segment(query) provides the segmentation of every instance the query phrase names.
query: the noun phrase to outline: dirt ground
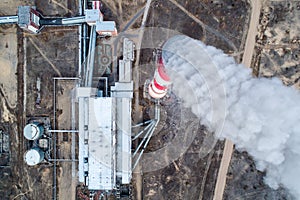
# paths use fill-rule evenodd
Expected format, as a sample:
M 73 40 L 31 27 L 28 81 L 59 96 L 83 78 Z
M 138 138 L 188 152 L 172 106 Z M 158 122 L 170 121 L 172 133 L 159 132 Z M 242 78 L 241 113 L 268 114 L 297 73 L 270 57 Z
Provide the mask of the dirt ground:
M 75 81 L 66 81 L 62 80 L 57 82 L 57 87 L 58 91 L 57 96 L 57 110 L 61 113 L 57 119 L 58 123 L 57 129 L 64 130 L 72 130 L 71 123 L 71 99 L 72 95 L 71 93 L 73 88 L 75 88 Z M 60 162 L 59 167 L 58 186 L 59 190 L 58 195 L 58 199 L 75 199 L 76 192 L 76 188 L 78 181 L 77 174 L 74 170 L 74 178 L 72 175 L 72 162 Z M 57 133 L 58 137 L 57 136 L 58 156 L 59 159 L 72 159 L 71 150 L 72 135 L 77 133 Z M 76 167 L 77 162 L 74 162 L 74 166 Z M 75 146 L 75 140 L 74 143 Z
M 0 43 L 0 50 L 1 48 L 0 57 L 0 64 L 1 78 L 0 80 L 1 88 L 3 92 L 7 98 L 6 100 L 8 104 L 9 104 L 11 108 L 15 108 L 16 107 L 17 99 L 17 79 L 16 75 L 17 69 L 17 38 L 15 32 L 16 32 L 16 28 L 15 27 L 11 27 L 4 32 L 6 33 L 0 33 L 1 42 Z
M 280 199 L 292 199 L 291 197 L 284 188 L 280 188 L 276 190 L 272 189 L 268 186 L 264 184 L 263 179 L 264 173 L 259 171 L 255 169 L 255 164 L 246 152 L 242 152 L 234 151 L 228 173 L 227 182 L 224 194 L 224 199 L 265 199 L 269 200 Z
M 1 16 L 10 15 L 16 15 L 18 7 L 19 6 L 24 5 L 34 5 L 35 0 L 2 0 L 0 3 L 0 14 Z M 10 27 L 11 25 L 6 26 L 5 24 L 5 27 Z
M 256 51 L 256 62 L 252 64 L 258 76 L 269 77 L 273 77 L 275 76 L 281 78 L 286 85 L 292 85 L 300 89 L 300 69 L 299 54 L 300 50 L 299 46 L 300 42 L 300 29 L 298 25 L 300 17 L 299 11 L 300 7 L 300 1 L 294 1 L 285 2 L 277 1 L 269 1 L 263 6 L 263 10 L 261 18 Z
M 186 143 L 187 150 L 176 159 L 168 164 L 163 168 L 151 171 L 145 166 L 141 169 L 142 173 L 142 194 L 144 199 L 212 199 L 219 166 L 222 156 L 223 142 L 217 142 L 213 149 L 204 149 L 205 136 L 213 135 L 201 126 L 199 120 L 197 125 L 194 124 L 192 130 L 189 129 L 191 121 L 195 120 L 191 111 L 182 107 L 180 100 L 173 96 L 167 101 L 162 101 L 163 110 L 166 112 L 162 118 L 160 125 L 162 128 L 158 130 L 150 141 L 147 153 L 158 151 L 163 148 L 168 144 L 173 144 L 175 140 L 186 141 L 192 139 L 191 143 Z M 150 11 L 146 26 L 151 27 L 162 27 L 178 31 L 196 39 L 199 39 L 208 44 L 214 45 L 222 49 L 228 53 L 238 52 L 243 43 L 243 27 L 230 28 L 235 24 L 242 24 L 249 19 L 243 13 L 247 12 L 247 8 L 243 1 L 240 6 L 245 10 L 240 10 L 234 7 L 231 12 L 235 12 L 237 16 L 230 23 L 220 26 L 212 19 L 208 17 L 207 13 L 214 14 L 221 18 L 230 18 L 222 7 L 216 7 L 209 2 L 202 3 L 197 10 L 198 1 L 181 2 L 169 1 L 154 1 L 151 5 Z M 146 66 L 152 63 L 152 50 L 146 49 L 142 51 L 141 64 L 141 83 L 153 75 L 154 65 Z M 171 152 L 165 151 L 162 155 L 151 161 L 155 165 L 160 165 L 165 162 L 159 159 L 170 160 Z M 141 104 L 146 109 L 143 113 L 145 118 L 149 117 L 149 103 L 141 100 Z M 144 41 L 151 41 L 153 38 L 153 43 L 162 41 L 155 41 L 155 33 L 149 33 L 149 35 L 144 35 Z M 133 185 L 135 185 L 135 179 L 133 179 Z M 133 199 L 138 199 L 135 195 Z M 134 194 L 138 193 L 135 189 Z M 231 3 L 227 2 L 231 7 Z M 149 70 L 150 66 L 153 69 Z
M 299 19 L 299 11 L 300 5 L 298 1 L 291 1 L 287 2 L 281 1 L 265 1 L 263 5 L 258 32 L 256 44 L 254 60 L 252 62 L 253 74 L 259 77 L 277 77 L 281 79 L 284 84 L 293 86 L 299 89 L 299 63 L 298 59 L 299 45 L 299 27 L 297 26 Z M 257 171 L 254 163 L 246 152 L 242 152 L 235 151 L 233 154 L 228 174 L 227 184 L 225 190 L 224 199 L 293 199 L 282 186 L 277 190 L 272 189 L 263 183 L 262 177 L 264 176 L 264 172 Z
M 45 16 L 54 16 L 65 17 L 78 16 L 78 0 L 54 0 L 48 1 L 38 0 L 34 2 L 38 10 Z
M 53 77 L 62 76 L 72 77 L 77 75 L 78 59 L 78 27 L 50 28 L 45 28 L 41 34 L 35 36 L 27 33 L 23 33 L 14 25 L 5 25 L 0 27 L 0 96 L 0 116 L 1 125 L 8 122 L 11 144 L 10 148 L 11 152 L 10 167 L 0 168 L 0 195 L 5 199 L 50 199 L 52 195 L 53 177 L 53 167 L 47 163 L 34 167 L 28 167 L 23 160 L 23 154 L 27 149 L 28 143 L 23 139 L 22 130 L 28 117 L 35 116 L 48 116 L 53 120 Z M 217 142 L 212 149 L 203 149 L 203 140 L 211 134 L 198 122 L 195 126 L 194 118 L 190 110 L 183 108 L 179 99 L 172 95 L 167 101 L 162 102 L 162 122 L 151 141 L 146 153 L 154 152 L 179 139 L 185 142 L 189 141 L 189 134 L 185 134 L 189 130 L 194 137 L 191 143 L 187 143 L 185 152 L 172 161 L 168 150 L 161 154 L 162 160 L 153 160 L 154 164 L 159 165 L 164 162 L 169 163 L 164 167 L 150 172 L 142 162 L 141 186 L 143 199 L 212 199 L 215 183 L 224 145 L 222 141 Z M 211 45 L 215 46 L 234 56 L 237 61 L 241 60 L 246 35 L 250 9 L 248 1 L 219 0 L 215 1 L 196 1 L 154 0 L 151 5 L 146 27 L 162 27 L 175 30 Z M 261 20 L 260 33 L 258 37 L 255 61 L 252 66 L 256 75 L 269 77 L 280 76 L 286 84 L 299 86 L 299 64 L 298 60 L 299 50 L 299 27 L 290 25 L 299 21 L 299 1 L 285 2 L 270 1 L 264 8 Z M 263 173 L 256 170 L 252 159 L 244 152 L 235 151 L 230 166 L 224 199 L 290 199 L 284 189 L 272 190 L 263 183 Z M 16 1 L 2 0 L 0 4 L 0 15 L 15 15 L 18 5 L 36 5 L 43 14 L 49 16 L 72 16 L 77 15 L 77 2 L 67 0 L 37 1 Z M 129 23 L 132 29 L 140 26 L 141 15 L 136 15 L 144 7 L 146 0 L 141 0 L 132 2 L 117 0 L 103 2 L 105 19 L 116 20 L 119 30 L 123 30 Z M 64 129 L 70 129 L 70 118 L 69 91 L 74 85 L 69 82 L 60 82 L 57 86 L 58 90 L 57 105 L 57 128 Z M 58 199 L 70 199 L 70 194 L 75 197 L 75 179 L 72 179 L 72 163 L 58 163 Z M 153 74 L 154 68 L 152 57 L 153 49 L 142 51 L 141 63 L 151 67 L 140 70 L 140 78 L 142 83 Z M 70 158 L 71 135 L 62 134 L 58 138 L 58 158 Z M 145 120 L 152 114 L 153 103 L 146 100 L 141 100 L 140 105 Z M 35 104 L 37 96 L 36 82 L 37 78 L 41 78 L 41 103 L 39 109 Z M 137 180 L 133 177 L 133 199 L 137 199 L 136 184 Z M 146 34 L 144 38 L 154 38 Z M 175 117 L 181 115 L 185 120 Z M 132 16 L 139 16 L 132 21 Z
M 225 52 L 234 56 L 237 62 L 241 61 L 247 30 L 250 9 L 249 4 L 245 1 L 211 1 L 176 1 L 171 0 L 167 1 L 153 1 L 151 5 L 150 12 L 146 26 L 151 27 L 163 27 L 178 31 L 191 37 L 202 40 L 205 43 L 221 49 Z M 196 136 L 188 150 L 176 160 L 166 167 L 157 171 L 145 172 L 141 168 L 142 176 L 142 194 L 144 199 L 213 199 L 214 188 L 218 170 L 222 156 L 223 142 L 218 142 L 210 153 L 200 159 L 198 155 L 204 152 L 201 151 L 203 136 L 212 133 L 206 133 L 205 128 L 200 128 L 196 132 Z M 226 188 L 224 199 L 252 199 L 256 198 L 273 199 L 289 198 L 285 189 L 281 188 L 277 190 L 273 190 L 263 183 L 263 173 L 255 170 L 255 165 L 250 157 L 246 153 L 242 153 L 235 151 L 230 167 L 228 178 L 229 185 Z M 173 103 L 172 106 L 164 105 L 164 108 L 167 114 L 162 123 L 163 129 L 156 132 L 149 145 L 148 151 L 156 151 L 168 143 L 174 141 L 176 137 L 180 137 L 181 129 L 171 124 L 177 124 L 184 125 L 174 116 L 182 115 L 180 111 L 176 109 L 177 105 Z M 152 50 L 144 49 L 142 54 L 141 63 L 145 66 L 151 62 Z M 145 77 L 149 77 L 154 72 L 145 68 L 141 70 L 141 78 L 140 82 L 143 82 Z M 144 35 L 144 41 L 155 40 L 154 36 Z M 143 108 L 150 106 L 141 100 Z M 249 170 L 238 172 L 243 167 L 247 168 L 248 165 Z M 162 161 L 157 160 L 153 160 L 153 164 L 158 164 Z M 166 153 L 164 158 L 168 160 L 170 154 Z M 144 117 L 147 118 L 149 114 L 144 111 Z M 193 115 L 187 111 L 186 117 Z M 133 179 L 133 185 L 135 185 L 135 179 Z M 136 195 L 134 199 L 138 199 Z
M 44 30 L 41 34 L 36 36 L 28 35 L 27 37 L 27 91 L 32 91 L 31 93 L 27 92 L 27 107 L 26 112 L 28 116 L 44 115 L 49 116 L 53 121 L 53 84 L 54 80 L 51 78 L 60 76 L 67 77 L 74 77 L 78 68 L 78 48 L 77 44 L 78 38 L 77 27 L 68 27 L 66 28 L 51 28 Z M 74 87 L 74 83 L 64 82 L 60 82 L 56 87 L 57 93 L 56 97 L 57 105 L 56 109 L 57 115 L 56 128 L 70 130 L 70 98 L 69 93 L 70 88 Z M 75 187 L 70 187 L 72 184 L 71 167 L 71 163 L 59 162 L 57 166 L 57 195 L 59 199 L 64 199 L 69 198 L 71 193 L 75 197 Z M 71 140 L 64 140 L 62 132 L 58 134 L 57 141 L 57 158 L 67 159 L 71 157 L 70 152 Z M 35 104 L 37 96 L 36 81 L 38 77 L 41 79 L 41 99 L 40 108 L 37 108 Z M 51 191 L 52 189 L 52 184 L 53 174 L 50 174 L 49 181 L 51 184 Z M 52 195 L 52 191 L 48 194 L 48 198 Z
M 112 20 L 116 21 L 118 31 L 121 32 L 130 21 L 135 15 L 137 13 L 144 7 L 146 1 L 144 0 L 129 1 L 115 0 L 104 0 L 103 3 L 103 7 L 102 11 L 104 15 L 104 19 L 107 20 Z M 136 20 L 140 20 L 142 19 L 138 19 Z
M 42 33 L 38 35 L 32 35 L 22 31 L 14 25 L 5 25 L 0 27 L 0 71 L 0 92 L 1 96 L 0 101 L 0 107 L 1 126 L 9 121 L 10 147 L 10 159 L 9 166 L 0 169 L 1 179 L 0 193 L 3 199 L 52 199 L 53 173 L 53 167 L 47 163 L 32 167 L 27 166 L 23 160 L 23 156 L 28 147 L 28 142 L 23 137 L 23 128 L 29 118 L 35 116 L 48 116 L 53 120 L 53 82 L 52 77 L 57 76 L 75 76 L 78 68 L 78 27 L 73 27 L 44 29 Z M 75 16 L 76 5 L 66 1 L 56 1 L 56 4 L 44 1 L 5 1 L 0 1 L 0 15 L 15 15 L 19 5 L 37 5 L 42 2 L 47 10 L 46 4 L 50 6 L 66 5 L 68 9 L 72 10 Z M 39 107 L 36 106 L 37 90 L 36 84 L 37 78 L 41 78 L 41 102 Z M 59 13 L 62 17 L 68 13 L 65 9 L 58 10 L 58 13 L 48 13 L 54 15 Z M 75 195 L 75 189 L 64 193 L 68 195 L 71 193 Z M 67 170 L 58 174 L 65 175 Z

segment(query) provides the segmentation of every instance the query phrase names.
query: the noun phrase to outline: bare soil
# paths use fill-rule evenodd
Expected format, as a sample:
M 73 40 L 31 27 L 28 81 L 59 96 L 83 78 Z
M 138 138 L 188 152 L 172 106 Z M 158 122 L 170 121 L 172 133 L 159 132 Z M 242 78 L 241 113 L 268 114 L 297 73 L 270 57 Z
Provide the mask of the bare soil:
M 29 116 L 49 116 L 53 121 L 53 82 L 52 77 L 61 76 L 76 76 L 78 64 L 78 27 L 46 28 L 38 36 L 24 33 L 14 25 L 6 25 L 0 27 L 0 71 L 0 96 L 0 118 L 1 126 L 9 121 L 10 147 L 10 156 L 9 167 L 0 168 L 0 195 L 5 199 L 50 199 L 52 195 L 53 167 L 48 164 L 30 167 L 24 163 L 23 157 L 28 145 L 23 137 L 22 130 Z M 246 0 L 237 2 L 232 0 L 197 1 L 153 0 L 151 6 L 146 27 L 162 27 L 175 30 L 223 50 L 227 53 L 236 55 L 236 61 L 240 60 L 244 46 L 250 7 Z M 155 164 L 159 165 L 165 160 L 169 162 L 166 167 L 156 170 L 143 172 L 141 181 L 142 195 L 144 199 L 212 199 L 215 183 L 224 145 L 222 141 L 217 142 L 211 150 L 207 149 L 203 152 L 203 142 L 205 137 L 211 134 L 199 122 L 193 132 L 195 136 L 185 152 L 172 161 L 167 151 L 161 155 L 164 160 L 154 160 Z M 272 8 L 263 12 L 261 20 L 261 33 L 258 37 L 255 61 L 252 67 L 257 75 L 270 77 L 279 75 L 287 85 L 299 85 L 299 64 L 298 60 L 299 48 L 298 27 L 291 25 L 299 20 L 299 1 L 285 2 L 270 1 L 266 6 Z M 290 199 L 283 187 L 276 191 L 269 188 L 263 182 L 264 173 L 256 170 L 252 158 L 245 153 L 235 151 L 230 166 L 224 199 Z M 147 153 L 158 151 L 179 137 L 183 141 L 187 141 L 189 135 L 183 130 L 194 117 L 188 109 L 183 108 L 179 99 L 172 95 L 162 103 L 162 122 L 151 141 Z M 31 5 L 35 4 L 42 13 L 47 16 L 77 16 L 77 3 L 65 0 L 39 1 L 13 1 L 5 0 L 0 2 L 0 15 L 15 15 L 18 5 Z M 105 18 L 116 21 L 121 31 L 134 15 L 142 9 L 145 4 L 145 0 L 131 2 L 114 0 L 112 1 L 103 1 Z M 68 104 L 68 92 L 73 84 L 58 84 L 58 118 L 57 127 L 64 129 L 70 129 L 70 108 Z M 75 195 L 74 187 L 67 187 L 74 181 L 71 177 L 71 163 L 58 164 L 58 191 L 60 199 L 69 199 L 70 192 Z M 154 67 L 152 57 L 152 49 L 142 51 L 141 63 L 150 67 L 141 70 L 141 83 L 153 75 Z M 66 140 L 62 134 L 58 140 L 60 158 L 70 158 L 70 136 Z M 154 103 L 141 99 L 140 105 L 144 120 L 153 115 L 150 108 Z M 36 83 L 37 76 L 41 78 L 41 101 L 40 108 L 36 108 L 35 101 L 37 96 Z M 140 17 L 135 20 L 132 28 L 140 26 Z M 23 37 L 27 38 L 26 55 L 23 46 Z M 26 63 L 26 82 L 24 82 L 24 59 Z M 136 188 L 133 188 L 133 198 L 136 199 Z M 178 119 L 179 115 L 184 116 L 187 120 Z M 26 109 L 22 106 L 26 97 Z M 137 180 L 133 178 L 133 187 Z M 27 91 L 23 90 L 26 83 Z M 267 22 L 262 18 L 267 16 Z M 143 38 L 152 38 L 148 35 Z
M 300 87 L 300 66 L 299 57 L 300 47 L 299 49 L 300 39 L 299 35 L 300 31 L 298 24 L 300 19 L 299 14 L 300 5 L 299 1 L 291 1 L 287 2 L 275 1 L 268 1 L 263 7 L 260 23 L 256 52 L 256 62 L 252 64 L 257 76 L 268 77 L 280 77 L 285 85 L 292 85 L 299 89 Z
M 41 34 L 37 35 L 32 35 L 22 31 L 14 25 L 5 25 L 0 27 L 0 45 L 1 49 L 0 53 L 1 79 L 0 92 L 1 96 L 0 101 L 0 127 L 9 121 L 10 147 L 10 155 L 9 166 L 4 168 L 0 168 L 1 182 L 0 194 L 3 199 L 52 199 L 53 171 L 53 167 L 49 164 L 45 163 L 32 167 L 26 165 L 23 159 L 24 154 L 29 145 L 23 136 L 23 128 L 29 118 L 33 116 L 49 116 L 52 120 L 53 112 L 53 82 L 52 77 L 58 76 L 53 66 L 57 68 L 61 76 L 75 76 L 78 65 L 78 27 L 54 28 L 45 28 Z M 34 1 L 4 1 L 0 1 L 0 15 L 16 15 L 18 5 L 34 5 Z M 35 104 L 37 96 L 36 82 L 37 77 L 41 78 L 41 103 L 39 109 Z M 67 9 L 74 10 L 76 5 L 66 1 L 60 1 L 61 4 L 71 6 Z M 62 16 L 68 13 L 63 8 L 64 12 L 58 14 Z M 47 1 L 36 1 L 36 6 L 41 3 Z M 24 97 L 27 102 L 24 109 Z M 24 40 L 27 44 L 24 50 Z M 26 91 L 23 90 L 26 83 Z M 71 192 L 75 195 L 75 190 Z M 48 5 L 52 3 L 47 2 Z M 47 9 L 50 7 L 43 7 Z
M 57 129 L 64 130 L 68 130 L 72 129 L 71 124 L 71 95 L 72 89 L 75 88 L 75 81 L 66 81 L 62 80 L 57 82 L 57 87 L 59 90 L 57 94 L 57 108 L 61 114 L 57 118 L 58 124 Z M 77 182 L 78 182 L 77 177 L 76 171 L 73 178 L 72 175 L 72 162 L 60 162 L 59 165 L 58 188 L 59 188 L 58 197 L 60 199 L 75 199 Z M 77 133 L 57 133 L 58 159 L 72 159 L 71 150 L 72 135 Z M 76 166 L 77 164 L 75 161 L 74 165 Z

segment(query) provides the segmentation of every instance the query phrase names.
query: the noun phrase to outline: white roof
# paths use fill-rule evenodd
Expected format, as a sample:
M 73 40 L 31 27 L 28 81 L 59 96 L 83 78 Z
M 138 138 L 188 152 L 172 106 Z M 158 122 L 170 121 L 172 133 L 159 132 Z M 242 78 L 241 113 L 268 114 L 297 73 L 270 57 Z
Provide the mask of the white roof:
M 92 9 L 89 9 L 85 10 L 85 19 L 87 23 L 92 24 L 96 24 L 96 22 L 100 20 L 100 10 Z
M 115 188 L 116 184 L 116 177 L 122 177 L 122 184 L 129 184 L 131 179 L 131 118 L 131 98 L 100 97 L 81 96 L 79 95 L 79 142 L 79 181 L 84 183 L 84 172 L 88 172 L 88 177 L 86 180 L 86 184 L 90 190 L 111 190 Z M 130 83 L 118 83 L 117 89 L 128 89 L 132 94 L 132 82 Z M 88 158 L 88 163 L 84 163 L 84 158 Z
M 41 133 L 40 134 L 40 130 L 39 127 L 35 124 L 27 124 L 24 128 L 23 134 L 24 132 L 24 137 L 29 140 L 34 140 L 39 138 Z
M 85 87 L 77 87 L 76 90 L 76 98 L 85 97 L 87 97 L 96 96 L 97 92 L 97 88 Z
M 96 31 L 99 32 L 99 31 L 102 32 L 114 32 L 116 29 L 116 25 L 114 21 L 97 21 L 96 24 Z
M 112 94 L 110 94 L 114 97 L 123 98 L 133 98 L 133 82 L 125 83 L 120 82 L 116 82 L 115 85 L 116 86 L 111 86 L 111 90 Z M 129 117 L 128 115 L 127 117 Z
M 129 40 L 128 38 L 124 38 L 123 43 L 123 59 L 126 61 L 133 61 L 134 59 L 134 46 L 135 48 L 133 41 Z
M 44 159 L 43 153 L 40 150 L 36 149 L 32 149 L 28 150 L 25 154 L 25 158 L 24 158 L 26 163 L 31 166 L 38 164 Z
M 89 98 L 79 98 L 79 181 L 84 183 L 84 171 L 88 170 L 88 175 L 87 184 L 89 189 L 94 190 L 113 190 L 115 183 L 115 174 L 114 157 L 113 134 L 112 129 L 113 119 L 112 121 L 113 113 L 113 98 L 101 98 L 91 97 Z M 88 157 L 88 169 L 85 169 L 84 157 Z
M 131 99 L 127 98 L 117 98 L 117 127 L 118 147 L 120 148 L 118 151 L 117 163 L 119 164 L 118 167 L 117 171 L 122 174 L 121 175 L 122 179 L 122 184 L 129 184 L 131 179 L 131 173 L 132 168 L 131 167 L 132 163 L 131 156 Z
M 88 149 L 85 148 L 84 141 L 84 113 L 85 103 L 86 103 L 84 98 L 79 98 L 79 118 L 79 162 L 78 166 L 79 170 L 79 180 L 80 182 L 84 182 L 84 172 L 83 165 L 84 156 L 88 150 Z
M 119 82 L 127 82 L 127 83 L 132 81 L 132 73 L 131 69 L 132 63 L 130 60 L 119 60 Z
M 112 98 L 89 98 L 89 136 L 88 140 L 89 146 L 89 189 L 102 189 L 106 190 L 113 189 L 114 169 L 113 163 L 112 130 Z

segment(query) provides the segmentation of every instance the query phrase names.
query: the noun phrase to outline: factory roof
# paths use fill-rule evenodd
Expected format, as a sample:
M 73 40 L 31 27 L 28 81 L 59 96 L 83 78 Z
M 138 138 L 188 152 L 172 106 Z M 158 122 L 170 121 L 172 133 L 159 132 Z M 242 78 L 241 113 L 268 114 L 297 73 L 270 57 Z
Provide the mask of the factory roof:
M 85 172 L 88 172 L 88 178 L 86 183 L 89 189 L 96 190 L 109 190 L 113 189 L 115 182 L 114 149 L 113 139 L 114 137 L 113 126 L 112 128 L 113 122 L 112 118 L 113 116 L 113 98 L 101 98 L 92 97 L 88 98 L 79 98 L 79 119 L 79 180 L 83 183 Z M 88 160 L 88 165 L 83 161 L 86 157 Z
M 22 28 L 28 27 L 27 26 L 30 22 L 30 13 L 31 7 L 29 6 L 19 6 L 18 9 L 18 25 Z
M 113 188 L 114 171 L 113 158 L 113 146 L 112 119 L 112 98 L 89 98 L 89 135 L 88 139 L 89 147 L 89 165 L 88 169 L 89 173 L 89 189 L 109 189 Z

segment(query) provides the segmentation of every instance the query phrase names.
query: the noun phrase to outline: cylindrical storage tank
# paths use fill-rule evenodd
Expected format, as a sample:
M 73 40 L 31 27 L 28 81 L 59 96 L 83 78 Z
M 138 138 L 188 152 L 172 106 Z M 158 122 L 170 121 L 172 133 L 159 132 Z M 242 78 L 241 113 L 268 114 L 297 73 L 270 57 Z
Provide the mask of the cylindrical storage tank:
M 44 153 L 41 149 L 37 148 L 34 148 L 29 150 L 25 153 L 24 158 L 25 162 L 30 166 L 32 166 L 36 165 L 40 163 L 44 160 Z
M 29 123 L 31 124 L 27 124 L 24 128 L 24 137 L 29 140 L 34 140 L 38 139 L 42 136 L 44 132 L 44 128 L 42 124 L 38 123 Z
M 171 84 L 170 78 L 166 72 L 162 58 L 160 58 L 158 59 L 157 68 L 154 74 L 154 78 L 149 85 L 149 95 L 154 98 L 157 99 L 164 97 L 167 93 L 168 86 Z

